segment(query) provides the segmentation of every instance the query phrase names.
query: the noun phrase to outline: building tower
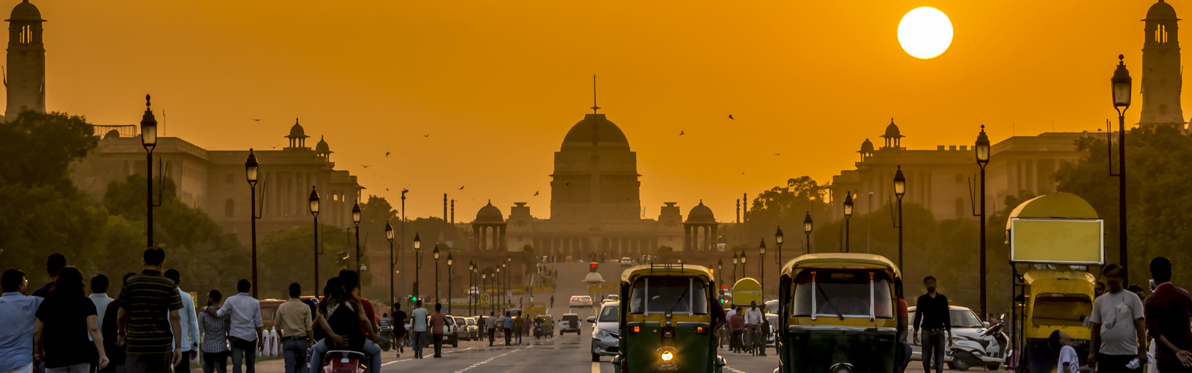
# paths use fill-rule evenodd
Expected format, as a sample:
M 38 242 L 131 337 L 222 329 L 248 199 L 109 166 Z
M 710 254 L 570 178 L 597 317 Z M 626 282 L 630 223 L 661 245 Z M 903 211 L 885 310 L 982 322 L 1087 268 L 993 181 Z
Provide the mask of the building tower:
M 45 113 L 45 51 L 43 43 L 43 20 L 36 6 L 24 0 L 14 8 L 9 19 L 10 38 L 7 51 L 7 74 L 4 79 L 7 95 L 5 118 L 12 120 L 22 111 L 30 110 Z
M 1145 38 L 1142 61 L 1142 105 L 1139 125 L 1177 124 L 1181 129 L 1184 123 L 1180 102 L 1182 82 L 1180 52 L 1178 41 L 1178 19 L 1172 6 L 1161 0 L 1150 7 L 1144 20 Z

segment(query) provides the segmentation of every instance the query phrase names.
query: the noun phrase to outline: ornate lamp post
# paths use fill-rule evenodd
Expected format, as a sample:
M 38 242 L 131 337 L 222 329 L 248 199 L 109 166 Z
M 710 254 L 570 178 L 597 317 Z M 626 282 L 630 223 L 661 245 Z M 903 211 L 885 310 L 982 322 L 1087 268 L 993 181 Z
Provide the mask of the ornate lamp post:
M 508 306 L 508 301 L 506 293 L 510 291 L 510 283 L 509 279 L 511 277 L 511 273 L 508 269 L 505 276 L 502 279 L 503 281 L 500 295 L 502 300 L 502 306 Z M 507 262 L 501 262 L 501 268 L 507 268 Z
M 319 213 L 319 196 L 314 186 L 312 186 L 312 191 L 309 197 L 309 210 L 314 219 L 314 224 L 313 228 L 314 232 L 314 290 L 316 297 L 319 293 L 319 240 L 318 238 L 319 226 L 317 217 Z
M 738 271 L 737 270 L 737 266 L 739 261 L 739 257 L 735 251 L 733 254 L 732 260 L 733 268 L 733 282 L 735 283 L 738 279 L 737 275 Z
M 417 231 L 413 241 L 414 250 L 415 254 L 415 261 L 416 273 L 413 285 L 413 295 L 418 298 L 422 299 L 420 292 L 420 279 L 421 257 L 420 240 L 419 235 Z
M 723 278 L 724 280 L 723 271 L 723 260 L 718 258 L 717 266 L 718 282 L 722 285 L 718 293 L 719 299 L 723 299 L 723 285 L 724 287 Z
M 487 286 L 487 275 L 488 271 L 486 268 L 486 270 L 480 272 L 481 280 L 481 286 L 482 288 L 486 288 Z M 477 308 L 479 308 L 479 304 L 478 303 Z M 489 289 L 481 289 L 484 290 L 489 290 Z M 490 303 L 491 305 L 491 301 L 490 299 Z
M 493 300 L 493 307 L 495 311 L 500 304 L 502 307 L 504 295 L 502 285 L 503 278 L 500 277 L 500 271 L 501 267 L 495 267 L 495 272 L 493 280 L 495 285 L 496 295 Z M 498 296 L 500 300 L 498 302 Z M 502 267 L 504 265 L 502 262 Z
M 253 298 L 257 297 L 259 285 L 258 280 L 257 252 L 256 235 L 256 221 L 260 218 L 256 211 L 256 195 L 255 188 L 258 181 L 258 171 L 259 165 L 257 161 L 252 148 L 250 148 L 250 153 L 247 158 L 245 166 L 246 172 L 246 178 L 250 186 L 251 200 L 250 210 L 251 216 L 251 234 L 252 268 Z
M 985 203 L 986 195 L 986 167 L 990 159 L 990 142 L 984 130 L 984 125 L 982 125 L 974 147 L 976 155 L 976 160 L 980 168 L 980 259 L 980 307 L 982 315 L 987 315 L 986 300 L 987 291 L 986 284 L 986 244 L 986 208 Z
M 782 263 L 782 246 L 784 238 L 780 225 L 777 229 L 775 236 L 775 240 L 778 251 L 776 263 L 781 267 Z
M 452 301 L 452 274 L 453 258 L 451 254 L 452 253 L 448 253 L 446 264 L 447 264 L 448 280 L 448 292 L 446 297 L 447 303 L 447 307 L 446 307 L 449 312 L 453 310 L 451 305 Z
M 1124 283 L 1128 283 L 1127 277 L 1129 272 L 1127 264 L 1127 228 L 1126 185 L 1126 174 L 1125 139 L 1126 133 L 1124 121 L 1124 112 L 1130 106 L 1132 80 L 1124 64 L 1124 56 L 1119 54 L 1119 61 L 1111 81 L 1114 106 L 1119 118 L 1119 170 L 1115 176 L 1110 165 L 1110 175 L 1119 177 L 1119 231 L 1120 247 L 1119 256 L 1120 264 L 1125 270 L 1122 274 Z
M 760 243 L 759 250 L 760 259 L 759 262 L 759 281 L 762 287 L 762 292 L 764 295 L 764 265 L 765 261 L 764 260 L 764 256 L 766 252 L 766 246 L 763 238 Z
M 359 271 L 361 267 L 360 266 L 360 244 L 359 239 L 360 231 L 359 227 L 361 220 L 361 212 L 358 200 L 354 205 L 351 211 L 351 216 L 355 229 L 355 237 L 356 245 L 355 250 L 356 264 L 354 270 Z
M 394 260 L 394 230 L 391 224 L 387 220 L 385 228 L 385 235 L 390 247 L 389 260 L 389 271 L 390 299 L 389 304 L 392 306 L 395 302 L 394 273 L 396 270 Z
M 906 190 L 906 181 L 899 165 L 893 180 L 894 184 L 894 190 L 897 202 L 897 212 L 898 216 L 896 222 L 896 227 L 899 233 L 898 238 L 898 265 L 901 271 L 903 267 L 903 235 L 902 202 Z
M 441 299 L 439 291 L 439 268 L 438 264 L 440 253 L 437 243 L 433 250 L 432 254 L 435 264 L 435 289 L 434 298 L 437 302 Z
M 747 277 L 746 256 L 744 251 L 743 250 L 740 254 L 739 258 L 741 263 L 741 273 L 742 271 L 741 277 L 743 278 Z
M 399 248 L 399 252 L 402 272 L 404 272 L 406 263 L 404 256 L 405 256 L 405 233 L 404 229 L 405 223 L 405 196 L 409 189 L 403 189 L 401 192 L 401 238 Z M 404 292 L 408 290 L 405 286 L 404 274 L 399 279 L 400 286 L 399 287 Z
M 156 206 L 153 201 L 153 159 L 152 154 L 157 142 L 157 134 L 156 129 L 157 123 L 153 114 L 150 108 L 150 95 L 146 94 L 146 109 L 141 124 L 142 145 L 147 151 L 147 231 L 147 247 L 153 247 L 153 208 Z
M 854 204 L 851 191 L 847 191 L 845 200 L 843 204 L 844 216 L 846 220 L 845 231 L 845 239 L 844 252 L 850 252 L 850 247 L 849 243 L 850 241 L 849 224 L 853 211 Z
M 474 316 L 475 312 L 474 308 L 473 296 L 472 292 L 474 287 L 473 280 L 475 276 L 475 265 L 473 261 L 469 261 L 468 267 L 469 279 L 469 286 L 467 291 L 467 295 L 469 303 L 468 305 L 469 311 L 469 316 Z
M 803 224 L 806 237 L 806 242 L 807 246 L 806 253 L 815 253 L 811 245 L 810 236 L 812 232 L 813 226 L 813 221 L 810 215 L 807 211 Z

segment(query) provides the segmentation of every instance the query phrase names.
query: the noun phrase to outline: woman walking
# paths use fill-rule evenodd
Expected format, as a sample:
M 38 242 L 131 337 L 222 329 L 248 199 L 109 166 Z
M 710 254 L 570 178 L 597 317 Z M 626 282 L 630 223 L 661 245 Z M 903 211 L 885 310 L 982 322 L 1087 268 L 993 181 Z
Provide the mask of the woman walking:
M 45 362 L 47 373 L 88 373 L 92 371 L 105 368 L 109 362 L 104 350 L 103 339 L 98 327 L 97 318 L 97 311 L 93 302 L 86 295 L 81 272 L 76 267 L 65 267 L 61 271 L 51 290 L 48 298 L 43 301 L 36 313 L 37 318 L 34 334 L 34 352 L 37 359 Z

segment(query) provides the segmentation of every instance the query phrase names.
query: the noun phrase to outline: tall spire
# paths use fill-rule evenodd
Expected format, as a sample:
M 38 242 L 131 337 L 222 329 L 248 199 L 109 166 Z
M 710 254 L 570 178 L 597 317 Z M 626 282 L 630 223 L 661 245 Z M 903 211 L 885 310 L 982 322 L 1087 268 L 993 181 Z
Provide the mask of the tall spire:
M 593 113 L 596 114 L 598 109 L 600 109 L 601 108 L 597 105 L 596 76 L 594 73 L 593 78 L 593 107 L 590 108 L 593 109 Z

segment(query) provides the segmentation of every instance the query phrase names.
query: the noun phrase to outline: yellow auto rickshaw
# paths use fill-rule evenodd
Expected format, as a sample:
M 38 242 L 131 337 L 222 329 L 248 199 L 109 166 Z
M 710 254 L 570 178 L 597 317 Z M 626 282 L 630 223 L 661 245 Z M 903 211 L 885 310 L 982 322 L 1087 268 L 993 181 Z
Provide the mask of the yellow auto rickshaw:
M 1032 269 L 1021 276 L 1026 289 L 1025 296 L 1021 298 L 1022 312 L 1018 321 L 1021 332 L 1021 346 L 1024 346 L 1019 366 L 1025 368 L 1027 372 L 1042 373 L 1054 372 L 1057 362 L 1057 355 L 1048 344 L 1048 339 L 1053 332 L 1059 330 L 1071 335 L 1074 347 L 1083 366 L 1088 355 L 1091 336 L 1091 329 L 1085 325 L 1085 319 L 1091 315 L 1094 297 L 1095 278 L 1092 274 L 1085 271 L 1050 269 Z
M 648 372 L 695 372 L 720 373 L 726 361 L 718 355 L 714 330 L 717 325 L 714 276 L 707 268 L 693 265 L 671 264 L 652 264 L 629 268 L 623 272 L 620 287 L 620 300 L 619 353 L 612 361 L 616 372 L 625 373 Z
M 901 366 L 899 353 L 897 300 L 901 293 L 901 279 L 898 267 L 884 256 L 867 254 L 837 253 L 833 254 L 810 254 L 797 257 L 783 266 L 780 277 L 779 328 L 778 350 L 780 359 L 778 373 L 845 373 L 858 372 L 895 373 Z

